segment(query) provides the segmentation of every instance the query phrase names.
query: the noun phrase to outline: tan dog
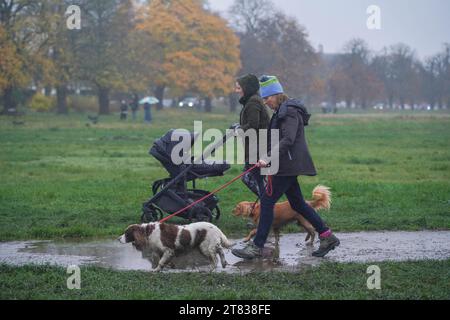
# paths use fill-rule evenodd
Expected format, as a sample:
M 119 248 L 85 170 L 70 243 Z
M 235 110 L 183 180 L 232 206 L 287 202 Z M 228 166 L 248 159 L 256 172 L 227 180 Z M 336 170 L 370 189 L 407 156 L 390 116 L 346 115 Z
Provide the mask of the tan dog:
M 276 204 L 274 210 L 274 219 L 272 225 L 277 245 L 279 241 L 280 228 L 292 222 L 297 222 L 297 224 L 303 226 L 308 234 L 305 239 L 306 242 L 310 239 L 309 245 L 313 244 L 315 237 L 315 229 L 303 216 L 292 209 L 288 201 Z M 331 193 L 328 187 L 319 185 L 314 188 L 312 193 L 313 199 L 309 201 L 306 201 L 310 206 L 316 210 L 325 209 L 329 209 L 331 204 Z M 233 211 L 234 216 L 241 216 L 251 218 L 256 226 L 259 222 L 260 212 L 260 205 L 259 201 L 255 206 L 253 202 L 244 201 L 237 204 Z M 246 243 L 256 234 L 257 228 L 251 230 L 247 237 L 243 238 Z

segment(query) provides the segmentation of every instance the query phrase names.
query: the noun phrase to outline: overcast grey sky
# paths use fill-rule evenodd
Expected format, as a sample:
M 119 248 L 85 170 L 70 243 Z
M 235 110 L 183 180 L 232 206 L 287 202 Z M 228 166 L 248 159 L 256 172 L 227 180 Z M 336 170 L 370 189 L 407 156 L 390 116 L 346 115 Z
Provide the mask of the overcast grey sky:
M 450 43 L 450 0 L 273 0 L 275 6 L 291 16 L 295 16 L 298 20 L 307 30 L 310 36 L 311 43 L 317 48 L 319 44 L 323 44 L 325 52 L 340 52 L 346 42 L 352 38 L 357 37 L 365 39 L 373 50 L 377 51 L 387 46 L 400 42 L 410 45 L 416 52 L 419 58 L 423 59 L 443 50 L 441 45 L 445 42 Z M 365 24 L 369 16 L 366 12 L 369 5 L 378 5 L 381 10 L 381 30 L 369 30 Z M 212 9 L 225 13 L 234 0 L 209 0 Z

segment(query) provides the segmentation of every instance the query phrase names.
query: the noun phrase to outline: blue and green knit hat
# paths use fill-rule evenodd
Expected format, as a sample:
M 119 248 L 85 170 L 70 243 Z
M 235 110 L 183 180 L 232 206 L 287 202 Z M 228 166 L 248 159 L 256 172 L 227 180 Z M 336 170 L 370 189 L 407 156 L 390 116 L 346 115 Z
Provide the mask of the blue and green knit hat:
M 283 87 L 276 76 L 270 76 L 264 75 L 259 78 L 260 84 L 260 94 L 262 98 L 266 98 L 271 96 L 274 95 L 284 93 Z

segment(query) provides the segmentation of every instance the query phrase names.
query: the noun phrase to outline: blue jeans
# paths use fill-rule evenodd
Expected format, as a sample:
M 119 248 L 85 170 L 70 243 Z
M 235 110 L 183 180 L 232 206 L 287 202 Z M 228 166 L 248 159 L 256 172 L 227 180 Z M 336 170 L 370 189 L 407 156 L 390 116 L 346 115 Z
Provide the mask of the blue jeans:
M 272 195 L 269 197 L 265 191 L 261 199 L 261 213 L 256 235 L 253 241 L 256 246 L 263 248 L 270 231 L 274 217 L 274 207 L 278 200 L 284 195 L 285 193 L 292 208 L 300 214 L 313 225 L 317 232 L 320 234 L 329 230 L 321 218 L 313 208 L 307 204 L 303 196 L 296 176 L 272 176 Z
M 150 108 L 146 109 L 144 109 L 144 121 L 146 122 L 150 122 L 152 121 L 152 117 Z

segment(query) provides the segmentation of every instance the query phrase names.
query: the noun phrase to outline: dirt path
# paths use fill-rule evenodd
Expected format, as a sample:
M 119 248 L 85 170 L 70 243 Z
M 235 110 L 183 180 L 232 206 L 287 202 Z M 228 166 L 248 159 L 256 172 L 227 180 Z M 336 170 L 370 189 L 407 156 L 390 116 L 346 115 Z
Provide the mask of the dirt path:
M 306 266 L 315 266 L 325 261 L 330 261 L 343 263 L 350 262 L 364 262 L 422 260 L 441 260 L 450 258 L 450 231 L 422 231 L 418 232 L 374 232 L 338 233 L 342 245 L 323 259 L 311 257 L 311 252 L 318 247 L 318 242 L 312 247 L 304 245 L 304 234 L 289 234 L 281 237 L 279 259 L 275 261 L 271 259 L 260 259 L 253 261 L 244 261 L 233 256 L 230 251 L 226 249 L 226 257 L 229 264 L 226 269 L 217 268 L 217 272 L 237 273 L 255 271 L 298 271 Z M 75 265 L 93 265 L 121 270 L 151 270 L 151 263 L 145 259 L 130 245 L 122 245 L 114 240 L 103 240 L 87 242 L 63 242 L 41 241 L 7 242 L 0 243 L 0 262 L 14 265 L 35 264 L 53 264 L 62 266 Z M 196 253 L 175 258 L 173 272 L 200 270 L 209 270 L 204 265 L 206 261 Z M 240 241 L 236 240 L 236 247 L 244 246 Z

